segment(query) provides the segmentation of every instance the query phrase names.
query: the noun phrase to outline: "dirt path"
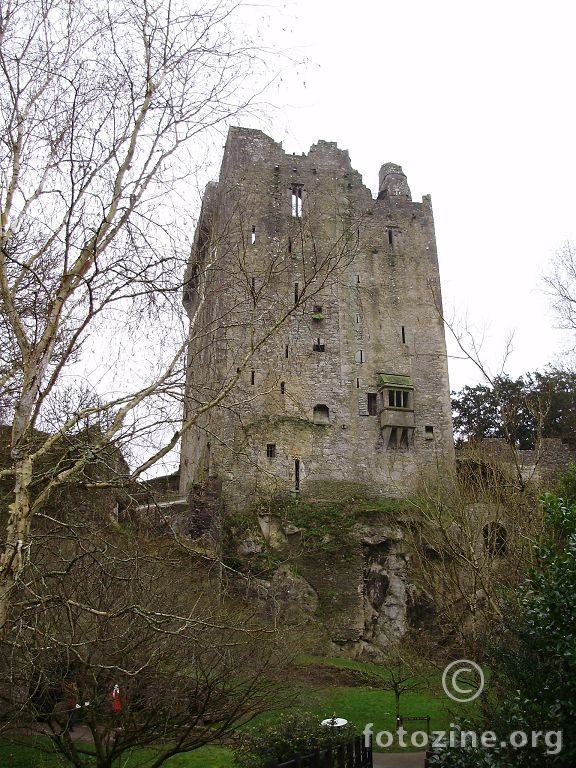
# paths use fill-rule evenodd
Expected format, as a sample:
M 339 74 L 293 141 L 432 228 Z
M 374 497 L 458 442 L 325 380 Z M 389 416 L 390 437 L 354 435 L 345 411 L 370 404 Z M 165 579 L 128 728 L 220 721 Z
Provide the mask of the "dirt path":
M 374 768 L 424 768 L 425 752 L 405 752 L 403 753 L 386 753 L 373 753 L 373 764 Z

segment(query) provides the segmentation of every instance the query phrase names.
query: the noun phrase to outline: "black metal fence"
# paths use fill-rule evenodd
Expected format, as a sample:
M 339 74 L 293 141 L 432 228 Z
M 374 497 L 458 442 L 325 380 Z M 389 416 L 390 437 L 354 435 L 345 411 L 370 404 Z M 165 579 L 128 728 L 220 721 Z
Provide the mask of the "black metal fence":
M 296 755 L 288 761 L 280 763 L 271 763 L 268 768 L 373 768 L 371 744 L 365 745 L 365 736 L 357 736 L 351 741 L 341 745 L 317 750 L 307 755 Z

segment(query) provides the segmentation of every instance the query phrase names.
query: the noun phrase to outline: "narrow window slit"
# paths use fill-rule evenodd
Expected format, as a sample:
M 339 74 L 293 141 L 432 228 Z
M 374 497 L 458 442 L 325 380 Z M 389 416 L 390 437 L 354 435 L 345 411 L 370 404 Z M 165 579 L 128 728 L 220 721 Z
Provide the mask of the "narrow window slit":
M 367 393 L 367 400 L 368 416 L 377 416 L 377 393 Z

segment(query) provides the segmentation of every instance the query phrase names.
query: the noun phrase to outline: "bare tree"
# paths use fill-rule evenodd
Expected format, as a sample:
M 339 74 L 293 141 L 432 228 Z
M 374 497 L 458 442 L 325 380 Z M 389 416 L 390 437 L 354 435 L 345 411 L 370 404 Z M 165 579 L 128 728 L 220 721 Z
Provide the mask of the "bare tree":
M 409 528 L 409 540 L 413 549 L 413 577 L 423 605 L 434 605 L 433 614 L 423 619 L 420 628 L 423 632 L 434 632 L 429 638 L 432 648 L 482 655 L 482 635 L 490 625 L 501 618 L 501 594 L 507 588 L 515 588 L 525 576 L 534 559 L 534 546 L 542 529 L 542 514 L 538 500 L 538 488 L 528 486 L 520 490 L 516 482 L 515 469 L 509 463 L 489 459 L 484 452 L 469 450 L 459 458 L 457 477 L 446 473 L 422 480 L 419 492 L 413 497 L 414 519 Z
M 27 744 L 34 733 L 41 735 L 36 747 L 56 749 L 71 765 L 109 768 L 132 751 L 146 749 L 139 762 L 154 768 L 162 765 L 168 758 L 220 740 L 256 714 L 278 705 L 279 677 L 287 654 L 270 620 L 255 615 L 230 595 L 216 607 L 212 596 L 216 577 L 204 560 L 175 546 L 172 540 L 137 531 L 123 531 L 95 511 L 85 513 L 82 522 L 74 522 L 75 512 L 41 516 L 33 542 L 33 555 L 22 574 L 9 611 L 10 631 L 1 642 L 0 700 L 8 727 L 25 727 Z M 12 730 L 10 738 L 17 744 L 19 738 Z
M 32 521 L 58 488 L 71 482 L 113 443 L 128 453 L 131 446 L 141 446 L 115 482 L 128 484 L 150 469 L 176 446 L 181 436 L 209 410 L 222 404 L 233 394 L 245 367 L 291 314 L 310 298 L 320 285 L 308 274 L 299 300 L 289 307 L 273 305 L 273 292 L 263 287 L 255 297 L 242 358 L 216 389 L 182 411 L 189 328 L 180 307 L 184 269 L 190 250 L 190 224 L 179 202 L 187 197 L 199 147 L 207 132 L 251 107 L 264 61 L 262 49 L 251 44 L 236 17 L 240 4 L 234 0 L 208 0 L 194 4 L 165 0 L 76 1 L 0 0 L 0 110 L 2 122 L 0 145 L 0 320 L 3 342 L 0 352 L 0 419 L 11 427 L 10 448 L 11 465 L 0 470 L 0 482 L 13 484 L 4 546 L 0 558 L 0 629 L 5 624 L 10 596 L 27 561 Z M 89 447 L 38 480 L 38 469 L 60 442 L 94 426 Z M 198 311 L 190 316 L 191 335 L 208 347 L 213 329 L 233 324 L 237 318 L 212 317 L 212 326 L 197 327 Z M 116 377 L 99 369 L 86 385 L 79 362 L 110 353 Z M 200 309 L 214 264 L 208 259 L 197 271 L 195 290 Z M 336 247 L 314 271 L 324 274 L 336 268 L 344 248 Z M 110 477 L 85 481 L 85 488 L 110 483 Z M 271 287 L 279 268 L 276 264 L 265 277 Z
M 400 724 L 401 710 L 401 697 L 407 693 L 421 693 L 429 688 L 429 662 L 421 655 L 405 647 L 396 646 L 388 648 L 384 660 L 369 671 L 362 671 L 361 675 L 367 684 L 375 687 L 383 691 L 390 691 L 394 694 L 395 708 L 395 722 L 397 728 Z
M 573 243 L 568 241 L 557 252 L 551 261 L 549 273 L 544 277 L 544 283 L 546 287 L 546 291 L 551 298 L 553 308 L 560 323 L 560 327 L 571 330 L 576 330 L 576 251 Z

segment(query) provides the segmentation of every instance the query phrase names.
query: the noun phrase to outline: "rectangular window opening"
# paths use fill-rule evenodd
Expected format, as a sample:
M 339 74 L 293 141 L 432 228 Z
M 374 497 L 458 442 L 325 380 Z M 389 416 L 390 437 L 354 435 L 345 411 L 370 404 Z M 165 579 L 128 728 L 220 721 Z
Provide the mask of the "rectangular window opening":
M 406 342 L 406 335 L 405 326 L 401 326 L 401 333 L 402 343 L 405 344 Z
M 253 369 L 251 372 L 251 385 L 254 385 L 255 383 L 255 372 Z
M 388 392 L 388 406 L 394 408 L 401 408 L 408 409 L 410 403 L 408 390 L 400 390 L 390 389 Z
M 360 284 L 360 275 L 358 274 L 357 273 L 355 277 L 356 279 L 356 284 Z
M 280 392 L 283 396 L 285 393 L 285 382 L 281 381 L 283 382 L 280 382 Z
M 289 346 L 287 343 L 285 346 L 285 358 L 287 359 L 289 356 Z
M 356 388 L 360 388 L 360 378 L 356 378 Z
M 266 448 L 266 452 L 267 458 L 275 458 L 276 456 L 276 444 L 267 444 Z
M 356 325 L 357 323 L 358 325 L 361 321 L 361 317 L 360 313 L 356 313 L 355 318 Z
M 291 254 L 292 252 L 292 239 L 290 236 L 288 239 L 288 253 Z
M 377 416 L 377 393 L 367 393 L 367 398 L 368 416 Z
M 295 491 L 299 491 L 300 489 L 300 461 L 299 459 L 295 459 Z
M 324 339 L 318 337 L 313 344 L 313 351 L 318 352 L 325 352 L 325 344 Z
M 294 304 L 297 305 L 299 301 L 300 296 L 299 293 L 299 284 L 296 282 L 294 285 Z
M 393 230 L 390 228 L 388 228 L 388 243 L 391 247 L 393 244 Z
M 251 240 L 252 244 L 255 244 L 256 242 L 256 227 L 254 226 L 252 226 Z
M 295 185 L 292 187 L 291 202 L 291 206 L 292 216 L 298 218 L 302 218 L 303 189 L 301 185 Z

